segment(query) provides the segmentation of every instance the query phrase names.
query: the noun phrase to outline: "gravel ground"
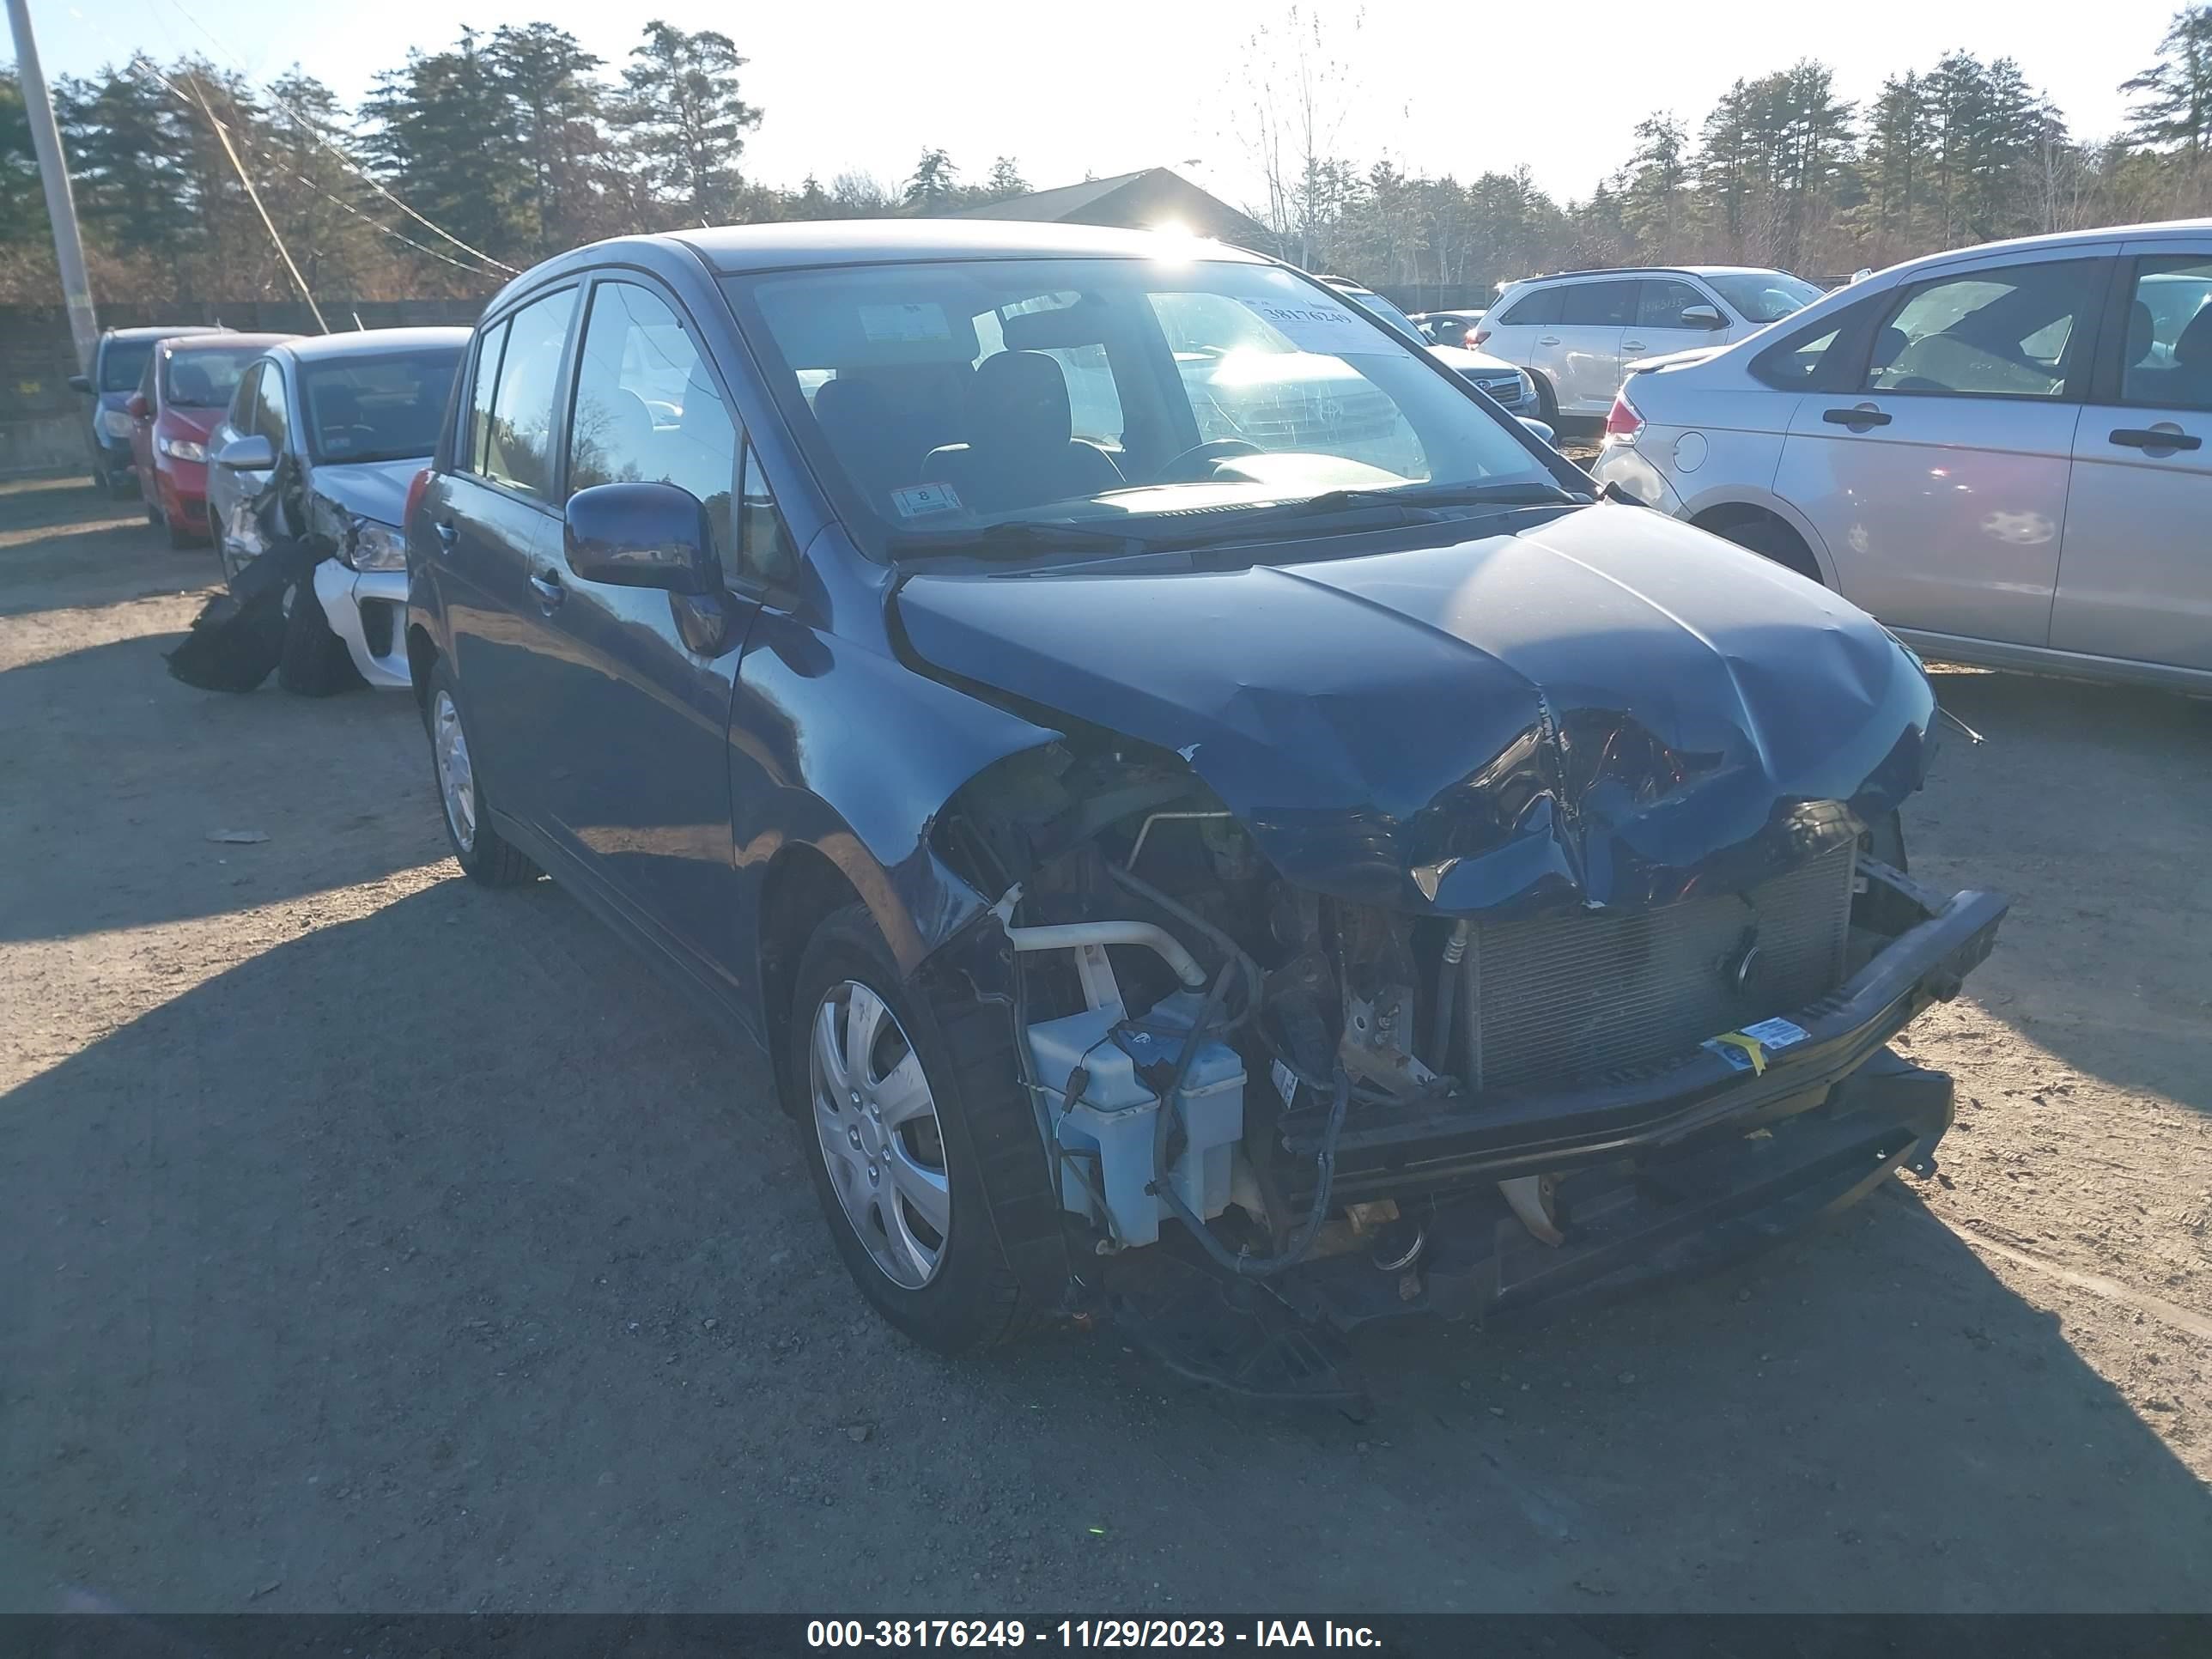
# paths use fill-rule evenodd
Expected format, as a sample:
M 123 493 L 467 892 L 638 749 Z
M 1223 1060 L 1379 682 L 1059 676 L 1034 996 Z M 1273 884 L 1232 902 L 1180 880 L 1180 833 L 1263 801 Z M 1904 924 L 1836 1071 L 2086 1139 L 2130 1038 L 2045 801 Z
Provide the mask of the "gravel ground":
M 1912 1033 L 1912 1056 L 1958 1074 L 1962 1117 L 1934 1182 L 1908 1182 L 1748 1267 L 1595 1316 L 1523 1328 L 1385 1332 L 1359 1344 L 1382 1408 L 1373 1422 L 1255 1408 L 1174 1383 L 1110 1338 L 1068 1336 L 957 1364 L 915 1351 L 872 1320 L 832 1257 L 797 1150 L 753 1060 L 696 1020 L 556 887 L 484 893 L 442 856 L 422 735 L 404 696 L 205 695 L 168 680 L 158 654 L 187 623 L 215 570 L 84 488 L 42 484 L 0 499 L 0 1610 L 747 1609 L 1124 1613 L 1182 1608 L 1913 1609 L 2212 1608 L 2212 911 L 2201 863 L 2212 805 L 2212 723 L 2201 706 L 2156 696 L 1947 672 L 1942 697 L 1992 741 L 1950 744 L 1908 824 L 1917 874 L 2014 896 L 1998 956 Z

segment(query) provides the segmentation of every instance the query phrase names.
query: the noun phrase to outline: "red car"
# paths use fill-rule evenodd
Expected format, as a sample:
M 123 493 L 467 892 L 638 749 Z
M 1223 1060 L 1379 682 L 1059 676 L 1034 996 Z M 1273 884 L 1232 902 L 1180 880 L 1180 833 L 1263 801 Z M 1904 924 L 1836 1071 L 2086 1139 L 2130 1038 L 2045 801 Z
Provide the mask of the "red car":
M 163 338 L 149 358 L 138 391 L 125 406 L 133 422 L 131 441 L 135 469 L 149 521 L 166 528 L 172 546 L 181 548 L 207 540 L 210 532 L 206 493 L 208 434 L 219 424 L 246 368 L 269 345 L 295 337 L 288 334 L 227 332 Z

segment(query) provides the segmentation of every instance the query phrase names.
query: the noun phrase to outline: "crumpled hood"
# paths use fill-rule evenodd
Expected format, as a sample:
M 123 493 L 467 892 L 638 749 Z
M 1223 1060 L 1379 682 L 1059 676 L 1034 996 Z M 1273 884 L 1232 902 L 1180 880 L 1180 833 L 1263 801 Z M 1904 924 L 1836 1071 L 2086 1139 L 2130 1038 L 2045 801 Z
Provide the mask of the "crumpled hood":
M 313 471 L 312 485 L 316 494 L 326 497 L 350 514 L 395 527 L 401 526 L 406 495 L 415 476 L 428 465 L 428 457 L 398 460 L 338 464 L 318 463 Z
M 1648 908 L 1699 890 L 1740 889 L 1852 837 L 1919 786 L 1935 702 L 1920 667 L 1878 624 L 1833 593 L 1715 538 L 1644 509 L 1607 505 L 1559 514 L 1517 534 L 1303 564 L 1172 574 L 921 574 L 898 587 L 896 612 L 915 652 L 942 671 L 1182 755 L 1289 881 L 1340 896 L 1414 912 L 1512 912 L 1588 906 Z

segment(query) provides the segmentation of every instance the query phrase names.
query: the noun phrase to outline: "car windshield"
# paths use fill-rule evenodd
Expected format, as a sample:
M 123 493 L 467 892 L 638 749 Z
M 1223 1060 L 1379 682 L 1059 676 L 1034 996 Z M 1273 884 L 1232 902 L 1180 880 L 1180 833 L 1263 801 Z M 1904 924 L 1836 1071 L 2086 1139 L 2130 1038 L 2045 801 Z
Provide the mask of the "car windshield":
M 110 340 L 101 357 L 99 390 L 105 392 L 130 392 L 137 390 L 143 378 L 145 368 L 155 343 L 151 340 L 128 341 Z
M 461 352 L 459 346 L 397 355 L 304 365 L 301 376 L 311 457 L 320 463 L 350 463 L 426 458 L 434 451 Z
M 173 407 L 218 408 L 227 406 L 246 368 L 258 357 L 265 346 L 258 345 L 173 351 L 165 363 L 164 401 Z
M 1428 486 L 1407 496 L 1436 500 L 1439 486 L 1559 488 L 1541 459 L 1433 364 L 1333 294 L 1281 267 L 1194 257 L 944 262 L 786 272 L 726 279 L 741 325 L 765 358 L 777 398 L 862 544 L 884 553 L 915 538 L 896 532 L 967 532 L 994 525 L 1056 523 L 1156 543 L 1235 533 L 1240 513 L 1322 497 Z
M 1821 295 L 1822 290 L 1814 284 L 1778 270 L 1710 274 L 1704 278 L 1741 315 L 1754 324 L 1771 323 L 1796 312 Z

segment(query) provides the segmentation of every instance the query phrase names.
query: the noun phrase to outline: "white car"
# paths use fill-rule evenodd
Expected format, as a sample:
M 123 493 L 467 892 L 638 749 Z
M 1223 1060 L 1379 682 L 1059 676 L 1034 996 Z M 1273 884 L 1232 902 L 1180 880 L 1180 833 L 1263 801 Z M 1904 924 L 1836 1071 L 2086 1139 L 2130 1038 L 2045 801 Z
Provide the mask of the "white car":
M 1530 371 L 1543 419 L 1604 416 L 1626 365 L 1638 358 L 1724 343 L 1746 337 L 1814 301 L 1821 293 L 1816 286 L 1781 271 L 1753 268 L 1692 266 L 1673 268 L 1593 270 L 1559 273 L 1508 283 L 1468 340 L 1482 351 Z
M 434 450 L 469 329 L 412 328 L 359 331 L 287 341 L 271 347 L 244 372 L 222 422 L 209 436 L 209 513 L 227 580 L 264 550 L 272 512 L 284 518 L 282 533 L 318 541 L 331 551 L 313 569 L 312 604 L 302 583 L 287 599 L 287 633 L 277 678 L 286 690 L 319 696 L 360 684 L 394 690 L 410 684 L 403 627 L 408 590 L 404 543 L 399 529 L 408 489 Z
M 1870 611 L 1927 657 L 2212 692 L 2212 219 L 2039 237 L 1936 255 L 1894 267 L 1821 298 L 1801 314 L 1738 344 L 1638 364 L 1613 404 L 1595 478 L 1784 563 Z
M 1317 279 L 1405 334 L 1436 360 L 1479 387 L 1516 417 L 1534 417 L 1539 411 L 1534 382 L 1526 373 L 1495 356 L 1458 346 L 1435 343 L 1413 319 L 1381 294 L 1341 277 L 1322 276 Z

